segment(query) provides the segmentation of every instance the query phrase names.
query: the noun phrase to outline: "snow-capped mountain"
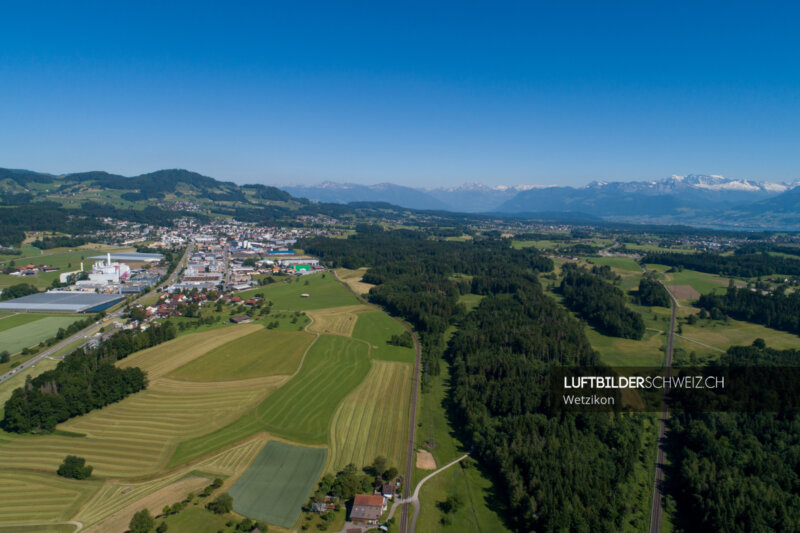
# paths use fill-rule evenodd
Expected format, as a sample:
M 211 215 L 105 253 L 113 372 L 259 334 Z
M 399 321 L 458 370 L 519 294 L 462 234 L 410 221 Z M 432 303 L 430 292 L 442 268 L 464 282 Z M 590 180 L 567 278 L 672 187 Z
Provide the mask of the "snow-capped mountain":
M 497 211 L 508 213 L 522 213 L 544 211 L 572 211 L 619 219 L 642 217 L 687 216 L 721 210 L 774 197 L 795 187 L 798 183 L 778 183 L 739 179 L 730 179 L 717 175 L 692 175 L 673 176 L 660 180 L 625 182 L 595 181 L 581 188 L 565 187 L 555 187 L 522 191 L 499 207 Z
M 695 217 L 717 216 L 726 210 L 767 200 L 787 192 L 800 185 L 800 180 L 789 183 L 727 178 L 720 175 L 689 174 L 685 176 L 674 175 L 663 179 L 627 182 L 613 181 L 595 181 L 580 187 L 549 185 L 500 185 L 490 186 L 479 183 L 466 183 L 460 186 L 416 188 L 386 183 L 369 186 L 345 183 L 327 182 L 308 187 L 300 186 L 280 187 L 293 195 L 325 202 L 347 203 L 356 201 L 386 202 L 410 208 L 443 210 L 478 213 L 504 213 L 511 214 L 552 212 L 570 212 L 620 220 L 650 220 L 691 222 Z

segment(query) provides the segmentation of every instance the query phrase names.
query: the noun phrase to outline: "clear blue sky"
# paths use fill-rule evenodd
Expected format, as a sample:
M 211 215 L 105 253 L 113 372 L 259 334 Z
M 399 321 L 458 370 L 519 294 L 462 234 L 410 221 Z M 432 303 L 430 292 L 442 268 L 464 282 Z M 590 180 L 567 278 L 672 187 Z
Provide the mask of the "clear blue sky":
M 594 179 L 634 180 L 690 173 L 720 173 L 729 176 L 788 181 L 800 177 L 800 11 L 798 2 L 764 5 L 729 2 L 547 2 L 542 4 L 369 2 L 282 1 L 245 3 L 99 2 L 14 2 L 0 7 L 0 166 L 60 173 L 98 169 L 130 175 L 162 168 L 185 168 L 236 182 L 315 183 L 326 180 L 372 183 L 389 181 L 411 185 L 451 185 L 473 180 L 491 184 L 549 183 L 582 184 Z

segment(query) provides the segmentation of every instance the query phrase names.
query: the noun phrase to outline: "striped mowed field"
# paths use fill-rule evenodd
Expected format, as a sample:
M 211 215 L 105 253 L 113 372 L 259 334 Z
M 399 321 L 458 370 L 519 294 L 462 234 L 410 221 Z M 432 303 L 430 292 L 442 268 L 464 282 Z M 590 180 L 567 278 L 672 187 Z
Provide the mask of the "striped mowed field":
M 331 456 L 327 470 L 335 473 L 351 462 L 358 467 L 369 465 L 378 456 L 386 456 L 390 465 L 401 469 L 405 462 L 410 410 L 410 382 L 413 369 L 410 364 L 374 360 L 367 378 L 340 405 L 333 416 L 330 441 Z
M 330 419 L 340 401 L 361 383 L 369 371 L 370 365 L 367 346 L 346 337 L 330 335 L 321 335 L 306 355 L 306 361 L 298 374 L 258 406 L 255 413 L 264 426 L 265 430 L 299 442 L 326 443 Z
M 286 528 L 292 528 L 318 479 L 325 463 L 326 453 L 325 448 L 313 448 L 293 445 L 277 441 L 270 441 L 261 451 L 253 463 L 229 491 L 234 501 L 234 510 L 240 514 Z
M 303 355 L 315 338 L 314 335 L 301 331 L 284 331 L 260 329 L 218 347 L 176 369 L 169 374 L 173 379 L 204 382 L 213 381 L 232 381 L 257 377 L 280 375 L 290 375 L 296 371 Z

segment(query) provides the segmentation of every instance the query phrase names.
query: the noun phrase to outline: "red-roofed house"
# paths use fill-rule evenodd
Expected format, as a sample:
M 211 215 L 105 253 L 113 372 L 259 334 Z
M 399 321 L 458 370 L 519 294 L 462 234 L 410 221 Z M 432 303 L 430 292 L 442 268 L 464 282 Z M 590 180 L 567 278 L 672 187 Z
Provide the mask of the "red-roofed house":
M 372 495 L 356 494 L 350 516 L 350 520 L 354 522 L 372 525 L 376 525 L 381 515 L 385 509 L 384 504 L 385 500 L 381 494 Z

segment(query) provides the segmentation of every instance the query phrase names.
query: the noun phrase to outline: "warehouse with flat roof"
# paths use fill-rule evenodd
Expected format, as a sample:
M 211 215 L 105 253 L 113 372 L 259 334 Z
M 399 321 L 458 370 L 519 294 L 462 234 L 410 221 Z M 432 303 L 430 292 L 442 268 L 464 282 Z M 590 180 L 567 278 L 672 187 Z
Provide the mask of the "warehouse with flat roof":
M 165 257 L 159 253 L 149 253 L 127 252 L 123 253 L 112 253 L 104 255 L 93 256 L 89 259 L 102 260 L 107 260 L 110 254 L 110 261 L 150 262 L 156 262 L 160 261 Z
M 64 292 L 55 291 L 34 294 L 6 301 L 0 303 L 0 310 L 5 310 L 31 312 L 56 312 L 79 313 L 93 313 L 106 309 L 125 299 L 125 295 L 119 294 L 104 294 L 73 292 Z

